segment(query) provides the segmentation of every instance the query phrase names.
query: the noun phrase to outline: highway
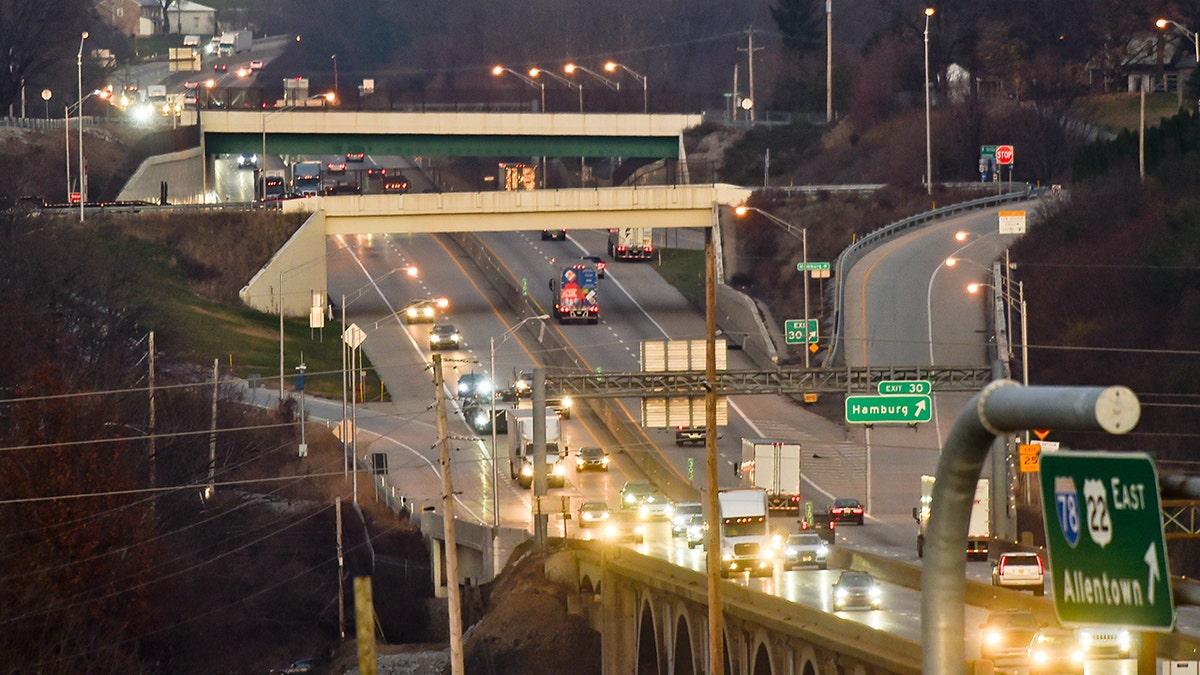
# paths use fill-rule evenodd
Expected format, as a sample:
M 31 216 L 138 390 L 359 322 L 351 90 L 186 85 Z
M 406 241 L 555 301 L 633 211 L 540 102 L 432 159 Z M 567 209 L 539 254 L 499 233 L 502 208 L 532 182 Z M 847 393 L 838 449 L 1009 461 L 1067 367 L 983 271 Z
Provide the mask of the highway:
M 418 509 L 441 504 L 427 324 L 407 326 L 393 315 L 413 298 L 446 297 L 451 301 L 446 318 L 466 336 L 463 349 L 443 352 L 448 393 L 461 373 L 490 370 L 490 338 L 494 338 L 497 385 L 506 386 L 513 372 L 538 364 L 541 355 L 508 331 L 522 317 L 511 317 L 497 294 L 456 248 L 435 237 L 415 235 L 328 241 L 330 297 L 337 304 L 344 293 L 348 319 L 367 331 L 365 350 L 387 384 L 393 401 L 359 406 L 360 453 L 385 451 L 389 456 L 389 483 Z M 983 280 L 985 267 L 1010 242 L 996 233 L 996 215 L 990 211 L 946 220 L 880 247 L 852 270 L 847 280 L 846 352 L 851 365 L 980 365 L 986 357 L 982 298 L 965 293 L 966 282 Z M 804 442 L 808 496 L 821 508 L 834 496 L 860 496 L 868 502 L 867 525 L 838 529 L 839 544 L 918 564 L 911 510 L 917 501 L 919 474 L 933 472 L 941 442 L 968 396 L 935 393 L 935 417 L 931 424 L 863 429 L 831 423 L 778 396 L 732 397 L 720 447 L 721 488 L 738 484 L 732 469 L 743 436 L 775 436 Z M 561 326 L 546 320 L 541 329 L 563 331 L 584 369 L 637 370 L 640 340 L 703 338 L 703 317 L 646 264 L 609 262 L 607 278 L 599 282 L 603 308 L 601 324 Z M 491 525 L 497 498 L 501 525 L 529 528 L 531 494 L 509 480 L 504 435 L 499 436 L 496 494 L 493 498 L 491 440 L 479 438 L 453 413 L 450 432 L 456 511 L 460 518 Z M 526 285 L 531 298 L 548 308 L 547 282 L 556 267 L 586 254 L 605 254 L 606 232 L 570 232 L 566 242 L 541 241 L 536 233 L 486 233 L 484 241 Z M 577 414 L 562 424 L 567 446 L 600 445 L 615 459 L 611 472 L 579 475 L 569 468 L 567 487 L 552 492 L 571 496 L 573 510 L 584 500 L 603 500 L 615 507 L 621 483 L 645 478 L 594 418 Z M 846 613 L 845 617 L 919 640 L 919 593 L 889 585 L 883 611 Z M 739 582 L 826 609 L 835 572 L 795 571 Z M 660 458 L 685 478 L 690 459 L 697 469 L 692 484 L 702 484 L 703 448 L 676 448 L 668 430 L 646 430 L 646 438 Z M 702 570 L 703 554 L 652 529 L 639 549 Z M 985 620 L 986 609 L 967 607 L 968 655 L 978 654 L 974 628 Z M 578 531 L 577 522 L 551 518 L 550 534 Z M 729 368 L 754 368 L 740 351 L 730 351 Z M 988 579 L 987 563 L 969 563 L 971 578 Z M 623 400 L 631 419 L 640 418 L 637 400 Z M 951 255 L 965 262 L 950 270 L 942 263 Z M 421 270 L 416 278 L 396 271 L 411 266 Z M 339 410 L 326 410 L 329 420 L 341 417 Z M 954 239 L 958 231 L 969 232 L 964 242 Z M 680 237 L 698 245 L 698 236 Z

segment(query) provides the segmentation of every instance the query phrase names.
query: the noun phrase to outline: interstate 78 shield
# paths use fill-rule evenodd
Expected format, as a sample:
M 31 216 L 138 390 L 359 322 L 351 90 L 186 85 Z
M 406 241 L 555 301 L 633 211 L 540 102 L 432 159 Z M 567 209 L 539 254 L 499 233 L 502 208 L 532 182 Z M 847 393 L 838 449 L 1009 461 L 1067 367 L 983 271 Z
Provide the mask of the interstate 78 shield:
M 1164 540 L 1157 474 L 1154 464 L 1147 455 L 1138 453 L 1090 453 L 1066 451 L 1042 454 L 1040 473 L 1049 564 L 1056 614 L 1063 625 L 1122 625 L 1157 631 L 1170 631 L 1174 623 L 1174 608 Z

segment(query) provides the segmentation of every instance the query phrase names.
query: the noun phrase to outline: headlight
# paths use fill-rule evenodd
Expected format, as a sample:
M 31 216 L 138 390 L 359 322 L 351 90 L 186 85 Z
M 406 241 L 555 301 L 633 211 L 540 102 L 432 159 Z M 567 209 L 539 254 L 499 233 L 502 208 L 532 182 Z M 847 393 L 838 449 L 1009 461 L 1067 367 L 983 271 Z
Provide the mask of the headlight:
M 631 504 L 635 503 L 636 499 L 633 495 L 626 495 L 623 497 L 623 501 L 627 504 Z
M 577 460 L 577 470 L 582 470 L 584 466 L 584 462 L 581 460 Z
M 674 509 L 673 507 L 668 505 L 665 511 L 667 518 L 672 518 L 674 514 Z
M 1118 644 L 1121 650 L 1127 652 L 1131 650 L 1133 641 L 1131 633 L 1128 631 L 1121 631 L 1118 636 Z
M 527 464 L 522 467 L 520 473 L 524 477 L 528 478 L 533 476 L 533 467 Z
M 1003 635 L 998 631 L 994 630 L 990 630 L 985 633 L 985 641 L 990 645 L 994 645 L 998 644 L 1002 641 Z
M 638 525 L 637 527 L 636 525 L 634 532 L 639 536 L 644 534 L 644 526 L 642 525 Z
M 828 546 L 824 545 L 820 545 L 817 550 L 817 556 L 827 556 L 829 551 Z
M 639 517 L 643 519 L 648 517 L 649 513 L 649 508 L 645 505 L 639 506 Z
M 845 601 L 848 596 L 848 592 L 840 588 L 836 590 L 835 595 L 836 600 L 840 603 Z
M 566 408 L 570 408 L 572 405 L 572 399 L 568 396 L 564 396 L 561 400 L 562 407 Z
M 476 427 L 483 427 L 487 425 L 488 421 L 489 415 L 485 413 L 481 413 L 476 415 L 475 419 L 475 423 Z
M 722 554 L 722 560 L 726 562 L 732 561 L 733 558 L 732 553 L 726 552 Z
M 874 600 L 878 600 L 881 596 L 881 588 L 877 586 L 870 588 L 869 594 L 870 598 Z
M 556 463 L 553 467 L 552 473 L 556 476 L 561 477 L 565 475 L 565 469 L 561 463 Z
M 601 461 L 603 466 L 607 467 L 609 464 L 610 460 L 608 456 L 604 456 Z
M 604 534 L 605 538 L 613 538 L 617 536 L 618 532 L 616 527 L 611 525 L 604 529 Z

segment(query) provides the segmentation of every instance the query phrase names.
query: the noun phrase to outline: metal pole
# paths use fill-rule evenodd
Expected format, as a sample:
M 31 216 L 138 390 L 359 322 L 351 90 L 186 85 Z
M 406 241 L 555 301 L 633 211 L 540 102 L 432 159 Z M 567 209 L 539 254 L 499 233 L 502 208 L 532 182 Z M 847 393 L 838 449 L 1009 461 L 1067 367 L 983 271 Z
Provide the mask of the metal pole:
M 66 202 L 69 203 L 71 182 L 70 160 L 71 156 L 69 144 L 70 139 L 69 128 L 69 123 L 70 119 L 69 112 L 69 105 L 64 105 L 64 125 L 65 147 L 66 169 Z
M 350 430 L 345 427 L 348 420 L 347 411 L 347 365 L 346 320 L 345 315 L 346 297 L 343 292 L 341 306 L 341 342 L 342 380 L 341 384 L 342 392 L 342 413 L 343 427 L 342 440 L 344 471 L 344 477 L 349 470 L 348 437 Z
M 925 13 L 926 17 L 924 29 L 924 52 L 925 72 L 924 77 L 925 99 L 926 137 L 926 153 L 927 165 L 926 176 L 927 194 L 932 194 L 931 136 L 930 113 L 930 92 L 929 69 L 929 20 L 933 13 L 933 8 L 926 8 Z
M 357 505 L 357 424 L 356 420 L 357 404 L 357 369 L 358 349 L 351 347 L 351 353 L 351 459 L 352 490 L 354 501 Z
M 498 540 L 499 522 L 498 477 L 497 456 L 496 457 L 497 435 L 495 416 L 495 340 L 494 335 L 489 338 L 490 344 L 490 379 L 492 391 L 490 396 L 491 432 L 492 476 L 491 474 L 493 505 L 493 534 L 494 544 Z
M 1023 387 L 1011 380 L 998 380 L 988 385 L 964 406 L 941 450 L 934 483 L 921 583 L 921 643 L 924 647 L 922 672 L 931 675 L 965 675 L 964 607 L 965 603 L 966 539 L 975 487 L 993 440 L 999 435 L 1030 428 L 1051 428 L 1069 431 L 1087 430 L 1121 434 L 1133 429 L 1140 416 L 1140 405 L 1135 394 L 1125 387 Z
M 282 410 L 284 399 L 284 311 L 283 288 L 283 272 L 280 270 L 279 277 L 278 293 L 279 307 L 279 406 Z
M 80 223 L 84 222 L 85 216 L 84 206 L 86 199 L 86 173 L 84 165 L 83 135 L 82 94 L 82 52 L 84 41 L 90 36 L 86 31 L 81 34 L 81 39 L 77 59 L 78 84 L 79 126 L 78 131 L 80 186 Z
M 810 313 L 809 302 L 809 278 L 811 275 L 808 267 L 807 244 L 807 228 L 801 228 L 802 236 L 802 252 L 804 271 L 803 270 L 804 280 L 803 286 L 804 298 L 804 320 L 805 332 L 804 361 L 806 369 L 810 367 L 810 351 L 809 347 L 811 338 L 807 333 L 809 326 Z
M 826 0 L 827 48 L 827 94 L 826 98 L 827 116 L 827 122 L 832 122 L 832 0 Z

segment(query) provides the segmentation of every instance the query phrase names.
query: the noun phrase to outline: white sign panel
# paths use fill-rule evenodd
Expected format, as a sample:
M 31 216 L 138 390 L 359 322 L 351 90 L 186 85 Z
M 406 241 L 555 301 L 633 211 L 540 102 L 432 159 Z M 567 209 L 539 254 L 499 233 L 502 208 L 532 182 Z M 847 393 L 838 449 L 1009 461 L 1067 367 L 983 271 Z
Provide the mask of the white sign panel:
M 1026 230 L 1026 211 L 999 211 L 999 234 L 1024 234 Z

